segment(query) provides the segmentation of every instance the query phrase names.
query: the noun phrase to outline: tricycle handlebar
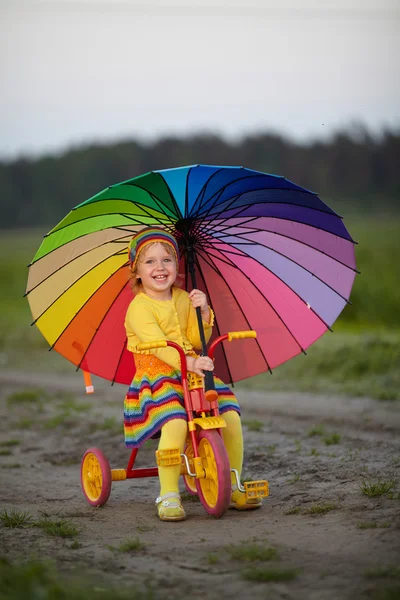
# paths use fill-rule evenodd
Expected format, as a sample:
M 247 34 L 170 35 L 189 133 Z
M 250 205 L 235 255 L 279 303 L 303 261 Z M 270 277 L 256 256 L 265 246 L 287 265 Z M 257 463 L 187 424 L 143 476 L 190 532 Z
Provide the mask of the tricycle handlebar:
M 254 338 L 258 337 L 256 331 L 252 330 L 247 330 L 249 331 L 228 332 L 228 341 L 232 341 L 233 339 L 250 338 Z

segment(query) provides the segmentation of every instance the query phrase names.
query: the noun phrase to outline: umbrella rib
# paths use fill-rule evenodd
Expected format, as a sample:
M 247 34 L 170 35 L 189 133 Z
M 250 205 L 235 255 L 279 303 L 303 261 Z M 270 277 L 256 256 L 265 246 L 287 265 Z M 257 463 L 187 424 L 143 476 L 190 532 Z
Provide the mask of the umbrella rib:
M 305 350 L 304 349 L 290 329 L 283 319 L 272 305 L 266 296 L 263 294 L 243 271 L 240 271 L 241 273 L 249 282 L 261 295 L 265 300 L 281 322 L 282 322 L 284 326 L 292 337 L 293 339 L 300 349 L 302 353 L 306 354 Z M 228 285 L 228 286 L 230 290 L 230 286 Z M 233 294 L 232 290 L 231 291 Z
M 257 176 L 252 174 L 251 175 L 247 175 L 240 177 L 225 184 L 211 195 L 207 200 L 207 203 L 213 198 L 218 195 L 222 195 L 223 192 L 231 185 L 245 179 L 251 179 Z M 211 179 L 221 171 L 225 169 L 220 169 L 213 174 L 206 182 L 203 187 L 205 189 Z M 197 209 L 197 213 L 199 212 L 202 206 L 202 201 L 200 205 Z M 244 170 L 243 165 L 237 168 L 240 170 Z M 211 205 L 215 207 L 215 202 Z M 261 175 L 265 175 L 262 173 L 258 173 Z M 262 189 L 268 189 L 267 187 Z M 274 187 L 270 189 L 275 189 Z
M 84 353 L 83 354 L 78 366 L 77 366 L 76 370 L 80 369 L 83 361 L 85 359 L 90 347 L 91 346 L 96 335 L 109 312 L 110 312 L 111 308 L 117 299 L 124 290 L 127 283 L 124 284 L 109 306 L 107 312 L 104 313 L 103 317 L 100 322 L 93 335 Z M 77 314 L 82 310 L 83 306 L 89 302 L 90 298 L 88 298 L 84 305 L 80 308 Z M 113 378 L 112 385 L 115 383 Z M 74 319 L 77 316 L 75 315 Z M 91 297 L 94 295 L 93 293 Z M 65 328 L 63 332 L 64 334 Z M 125 339 L 126 342 L 126 336 Z M 119 360 L 118 363 L 119 366 Z M 118 365 L 117 368 L 118 370 Z M 114 375 L 115 377 L 115 372 Z
M 251 326 L 247 317 L 239 303 L 236 298 L 233 291 L 230 286 L 221 273 L 218 268 L 212 260 L 211 263 L 208 259 L 208 255 L 205 256 L 201 255 L 202 259 L 220 276 L 228 288 L 238 307 L 244 319 L 248 325 L 249 329 L 251 329 Z M 259 348 L 261 354 L 266 364 L 268 370 L 272 375 L 272 371 L 263 351 L 257 338 L 255 340 Z
M 259 215 L 254 218 L 272 218 L 279 219 L 284 221 L 293 222 L 309 226 L 319 231 L 323 231 L 330 234 L 350 242 L 357 244 L 350 236 L 350 239 L 346 238 L 341 235 L 320 227 L 303 222 L 293 218 L 290 219 L 286 217 L 271 216 L 265 215 Z M 251 204 L 241 206 L 236 214 L 232 215 L 221 220 L 221 224 L 233 218 L 237 218 L 243 210 L 254 205 Z M 222 212 L 212 218 L 214 219 L 218 218 L 222 213 Z M 289 204 L 287 203 L 281 203 L 284 204 Z M 304 208 L 309 208 L 307 207 L 301 207 Z
M 125 184 L 130 186 L 131 187 L 136 187 L 144 191 L 150 195 L 153 199 L 156 198 L 160 204 L 164 207 L 163 211 L 164 213 L 166 209 L 168 211 L 170 210 L 168 206 L 157 196 L 155 194 L 144 187 L 141 186 L 136 183 L 132 184 L 125 182 Z M 164 182 L 167 186 L 176 209 L 177 208 L 178 208 L 176 205 L 175 200 L 168 185 L 163 178 L 162 178 Z M 160 174 L 153 171 L 151 173 L 155 175 L 159 175 Z M 180 212 L 179 209 L 175 216 L 178 216 Z
M 78 220 L 60 227 L 55 231 L 49 233 L 44 236 L 45 239 L 67 228 L 83 222 L 88 220 L 94 218 L 101 216 L 120 215 L 124 216 L 127 214 L 123 212 L 110 212 L 108 213 L 96 214 L 87 216 Z M 156 217 L 148 213 L 144 208 L 151 208 L 146 205 L 142 204 L 137 201 L 126 200 L 126 202 L 130 202 L 134 206 L 140 207 L 146 214 L 150 216 L 156 220 L 161 221 Z M 118 200 L 122 201 L 123 199 L 114 198 L 116 199 L 98 199 L 90 204 L 95 204 L 101 202 L 109 202 L 114 200 Z M 171 217 L 163 211 L 163 214 L 169 221 L 173 223 L 173 221 Z M 77 210 L 82 207 L 79 205 L 71 210 L 71 213 Z M 149 192 L 147 192 L 152 199 L 156 199 L 156 197 Z M 138 222 L 139 225 L 143 223 Z
M 61 266 L 51 273 L 36 285 L 23 295 L 24 297 L 28 296 L 30 293 L 36 289 L 51 277 L 57 272 L 62 270 L 65 267 L 71 264 L 71 263 L 92 251 L 111 243 L 126 243 L 119 240 L 110 240 L 94 247 L 90 250 L 83 252 Z M 120 248 L 119 250 L 103 259 L 94 266 L 101 264 L 113 256 L 122 255 L 125 251 L 121 252 Z M 76 283 L 77 279 L 74 283 Z M 66 291 L 65 289 L 63 293 Z
M 115 227 L 100 229 L 94 232 L 89 232 L 79 236 L 53 249 L 49 252 L 28 265 L 28 268 L 50 255 L 57 250 L 65 246 L 69 243 L 72 243 L 79 239 L 84 237 L 87 235 L 92 235 L 101 231 L 105 231 L 111 229 L 116 229 L 122 231 L 127 231 L 132 234 L 132 231 L 127 229 L 122 229 L 121 227 L 115 226 Z M 93 249 L 97 248 L 107 243 L 116 241 L 118 240 L 109 240 L 98 245 L 93 247 Z M 81 256 L 87 252 L 83 252 L 80 256 Z M 120 236 L 123 237 L 125 236 Z
M 215 225 L 210 221 L 208 226 L 206 227 L 210 230 L 223 233 L 224 231 L 228 230 L 233 227 L 240 227 L 244 225 L 249 222 L 251 222 L 260 218 L 260 217 L 255 216 L 257 217 L 245 217 L 244 220 L 236 225 L 230 225 L 223 227 L 219 230 L 220 225 Z M 223 219 L 222 222 L 224 222 L 228 219 Z M 258 231 L 258 229 L 255 230 Z
M 209 293 L 208 288 L 205 277 L 204 277 L 197 255 L 196 257 L 196 261 L 199 272 L 203 280 L 208 298 L 211 300 L 211 296 Z M 225 349 L 223 344 L 221 344 L 225 362 L 228 371 L 231 384 L 233 385 L 233 380 L 232 375 L 227 358 Z M 219 336 L 221 335 L 221 331 L 218 323 L 216 314 L 214 311 L 215 319 L 215 325 L 216 323 L 217 332 Z
M 188 182 L 189 176 L 192 170 L 192 168 L 193 167 L 189 168 L 186 178 L 185 193 L 185 209 L 184 218 L 187 218 L 188 216 Z
M 53 249 L 49 252 L 38 259 L 29 265 L 35 264 L 41 259 L 50 255 L 55 251 L 68 243 L 72 242 L 79 239 L 83 238 L 87 235 L 91 235 L 100 231 L 104 231 L 115 228 L 116 229 L 121 229 L 122 226 L 114 226 L 110 227 L 105 227 L 98 229 L 94 231 L 90 231 L 76 237 Z M 134 223 L 143 226 L 143 223 L 129 215 L 125 215 L 122 213 L 109 213 L 112 214 L 119 214 L 120 216 L 124 216 Z M 77 224 L 76 223 L 72 223 L 64 227 L 69 227 Z M 90 217 L 80 220 L 80 223 L 88 219 L 94 217 Z M 55 234 L 65 228 L 61 228 L 53 233 Z M 48 234 L 43 237 L 47 238 L 54 234 L 49 234 Z
M 225 169 L 221 168 L 215 171 L 204 183 L 196 199 L 192 208 L 192 214 L 196 209 L 196 213 L 199 211 L 202 205 L 204 196 L 206 188 L 210 181 L 219 173 Z M 203 197 L 200 201 L 200 204 L 198 208 L 196 208 L 196 205 L 199 201 L 201 194 Z
M 121 362 L 122 356 L 123 356 L 126 344 L 127 339 L 125 336 L 124 344 L 123 342 L 122 348 L 115 372 L 112 380 L 111 385 L 112 386 L 114 385 L 116 376 Z
M 159 224 L 164 226 L 165 228 L 165 223 L 164 221 L 148 212 L 143 209 L 144 212 L 146 212 L 147 216 L 153 219 Z M 127 218 L 131 218 L 129 214 L 125 213 L 113 213 L 115 214 L 119 214 Z M 139 224 L 143 225 L 143 222 Z M 170 221 L 171 223 L 174 221 Z
M 214 256 L 214 258 L 217 258 L 229 266 L 233 267 L 239 270 L 240 270 L 238 266 L 233 262 L 228 259 L 228 257 L 221 258 L 216 256 L 209 251 L 211 250 L 208 250 L 202 246 L 200 244 L 198 247 L 198 250 L 202 250 L 206 255 Z
M 196 218 L 196 223 L 198 227 L 202 225 L 204 221 L 208 221 L 210 220 L 206 218 L 209 216 L 210 212 L 215 205 L 212 205 L 206 213 L 202 215 L 198 215 Z M 218 216 L 230 208 L 230 206 L 240 197 L 240 193 L 239 195 L 233 197 L 226 207 L 224 207 L 223 211 L 222 211 L 215 216 L 213 216 L 213 219 L 218 218 Z
M 76 317 L 96 293 L 99 290 L 96 290 L 90 297 L 86 300 L 75 314 L 73 318 L 69 322 L 53 343 L 49 349 L 49 351 L 53 349 L 56 344 L 59 340 L 70 324 L 72 320 L 76 318 Z M 116 297 L 118 297 L 123 290 L 126 285 L 127 281 L 118 293 Z M 99 328 L 97 328 L 95 333 L 92 338 L 91 343 L 90 341 L 89 345 L 91 344 L 96 333 L 98 329 Z M 115 272 L 105 281 L 107 281 L 117 272 Z M 114 299 L 111 305 L 115 302 L 115 297 Z M 125 267 L 125 265 L 124 265 L 118 270 Z M 109 312 L 107 311 L 106 315 Z M 104 281 L 102 285 L 104 285 Z M 87 351 L 88 350 L 86 350 L 85 355 Z M 103 318 L 102 321 L 100 322 L 103 322 Z
M 344 220 L 340 216 L 335 213 L 331 213 L 327 212 L 315 207 L 298 204 L 291 202 L 285 202 L 279 201 L 271 202 L 262 202 L 251 202 L 241 207 L 245 207 L 261 205 L 265 206 L 266 205 L 277 204 L 282 205 L 293 206 L 325 214 L 334 217 L 338 218 L 340 220 Z M 223 207 L 216 215 L 212 215 L 213 218 L 217 218 L 221 215 L 227 210 L 231 203 L 227 207 Z M 210 209 L 203 217 L 205 218 L 209 216 L 211 209 L 218 205 L 213 205 Z M 250 192 L 243 192 L 235 197 L 235 200 L 239 198 L 245 194 Z M 291 192 L 296 193 L 301 193 L 297 190 L 290 190 Z M 282 190 L 275 190 L 278 191 L 284 191 Z M 231 218 L 230 216 L 226 218 Z
M 340 218 L 340 219 L 344 219 L 340 216 L 321 200 L 315 192 L 312 192 L 303 188 L 299 189 L 285 188 L 280 188 L 270 187 L 262 186 L 264 187 L 257 188 L 243 192 L 237 195 L 239 197 L 246 193 L 257 191 L 269 190 L 280 191 L 289 191 L 292 193 L 300 193 L 309 194 L 312 196 L 317 197 L 320 202 L 329 209 L 328 211 L 320 209 L 314 209 L 327 214 L 331 214 Z M 259 173 L 261 174 L 241 177 L 226 184 L 221 188 L 208 198 L 207 203 L 211 201 L 214 196 L 220 195 L 230 186 L 240 181 L 247 179 L 252 179 L 266 174 Z M 209 208 L 206 214 L 207 216 L 210 210 L 216 205 L 215 201 Z M 283 177 L 279 178 L 281 179 L 289 183 L 291 183 Z M 198 213 L 201 207 L 201 206 L 197 210 Z
M 238 237 L 254 233 L 265 232 L 271 233 L 280 237 L 290 240 L 294 241 L 300 244 L 312 249 L 321 254 L 326 256 L 341 265 L 358 274 L 360 274 L 360 271 L 350 266 L 320 249 L 305 242 L 289 236 L 279 232 L 274 231 L 269 229 L 259 228 L 253 227 L 253 231 L 247 231 L 244 233 L 236 233 L 231 235 Z M 236 228 L 240 228 L 242 224 L 241 223 L 235 225 L 229 226 L 220 231 L 215 229 L 216 233 L 223 233 L 228 230 L 232 227 Z M 257 219 L 261 217 L 256 217 L 253 219 Z M 214 237 L 212 233 L 209 235 Z M 336 235 L 335 233 L 330 235 Z M 350 240 L 346 240 L 351 243 Z
M 60 298 L 78 282 L 89 273 L 98 266 L 105 262 L 110 258 L 115 257 L 113 256 L 123 255 L 120 250 L 119 251 L 105 258 L 82 274 L 70 285 L 55 299 L 46 308 L 31 324 L 32 325 L 37 323 L 38 321 Z M 121 268 L 128 265 L 128 260 L 122 265 L 108 277 L 105 281 L 108 281 L 109 278 Z M 102 285 L 105 283 L 104 281 Z
M 319 277 L 308 269 L 289 257 L 274 249 L 260 242 L 251 245 L 255 245 L 263 247 L 280 256 L 281 256 L 305 271 L 314 277 L 318 280 L 324 285 L 330 289 L 341 298 L 348 304 L 351 305 L 352 303 L 330 285 L 324 281 Z M 253 258 L 251 255 L 247 254 L 244 249 L 243 252 L 247 257 Z M 235 254 L 234 252 L 227 250 L 223 252 Z M 219 245 L 224 242 L 218 242 Z M 248 245 L 250 244 L 242 244 L 244 245 Z M 264 267 L 267 265 L 263 265 Z M 231 246 L 235 247 L 234 245 Z
M 249 257 L 256 262 L 261 266 L 269 271 L 272 275 L 278 279 L 288 288 L 308 307 L 308 304 L 294 289 L 279 276 L 257 260 L 253 257 Z M 328 330 L 333 331 L 331 328 L 313 308 L 310 305 L 308 309 L 312 311 Z M 241 271 L 250 282 L 251 280 Z M 267 301 L 269 303 L 268 299 L 262 294 Z M 220 259 L 214 255 L 212 255 L 216 258 Z M 223 252 L 225 256 L 225 251 L 220 251 Z M 236 268 L 240 270 L 239 267 Z M 260 291 L 259 289 L 260 293 L 263 293 Z
M 152 171 L 153 174 L 158 175 L 162 180 L 164 184 L 167 188 L 169 192 L 171 198 L 173 202 L 175 209 L 176 217 L 178 220 L 180 216 L 182 216 L 174 195 L 167 182 L 162 176 L 160 172 L 156 173 L 157 172 Z
M 125 282 L 120 290 L 116 295 L 107 310 L 104 314 L 95 331 L 83 355 L 82 356 L 80 361 L 77 367 L 77 371 L 80 368 L 82 363 L 85 358 L 88 351 L 97 333 L 109 312 L 110 312 L 111 308 L 117 299 L 126 287 L 126 283 Z M 82 309 L 93 296 L 93 294 L 85 303 L 76 314 L 74 318 L 77 316 Z M 61 335 L 58 337 L 61 337 L 62 333 Z M 126 342 L 126 337 L 125 340 Z

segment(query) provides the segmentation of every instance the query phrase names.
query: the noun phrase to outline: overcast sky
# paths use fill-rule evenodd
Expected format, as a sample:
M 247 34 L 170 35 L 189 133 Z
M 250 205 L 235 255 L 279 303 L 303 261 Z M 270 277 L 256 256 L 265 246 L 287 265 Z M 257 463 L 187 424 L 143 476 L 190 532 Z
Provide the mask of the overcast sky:
M 133 137 L 152 140 L 164 134 L 186 135 L 196 131 L 211 131 L 231 138 L 262 130 L 280 132 L 300 141 L 324 137 L 356 120 L 378 133 L 384 126 L 400 128 L 400 0 L 248 0 L 204 0 L 37 0 L 0 0 L 0 55 L 1 83 L 0 106 L 0 158 L 12 158 L 22 153 L 38 155 L 93 141 L 107 141 Z

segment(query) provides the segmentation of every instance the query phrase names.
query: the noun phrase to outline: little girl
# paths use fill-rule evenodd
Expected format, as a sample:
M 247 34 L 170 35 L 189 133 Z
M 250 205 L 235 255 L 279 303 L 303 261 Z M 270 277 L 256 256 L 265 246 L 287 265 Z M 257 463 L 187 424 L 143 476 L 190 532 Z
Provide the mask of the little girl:
M 124 402 L 124 426 L 126 447 L 137 448 L 161 430 L 159 449 L 178 447 L 183 454 L 187 433 L 187 417 L 183 401 L 183 392 L 180 380 L 180 355 L 171 347 L 141 351 L 136 348 L 139 343 L 160 340 L 169 340 L 177 343 L 185 350 L 187 370 L 204 377 L 204 370 L 212 371 L 214 367 L 213 361 L 208 357 L 196 355 L 195 349 L 202 349 L 195 307 L 200 307 L 206 341 L 210 339 L 214 319 L 214 315 L 203 292 L 195 288 L 189 293 L 175 286 L 179 262 L 179 250 L 175 238 L 163 229 L 150 226 L 135 235 L 129 245 L 129 258 L 135 296 L 127 310 L 125 325 L 128 340 L 127 347 L 134 355 L 136 371 Z M 219 410 L 227 424 L 221 431 L 231 466 L 241 474 L 243 458 L 243 441 L 239 405 L 233 393 L 221 380 L 214 376 L 215 387 L 218 394 Z M 180 521 L 186 518 L 179 494 L 180 466 L 172 467 L 159 467 L 160 493 L 156 501 L 159 518 L 164 521 Z M 238 490 L 232 473 L 232 498 L 231 507 L 243 510 L 261 507 L 261 501 L 246 502 L 245 494 Z

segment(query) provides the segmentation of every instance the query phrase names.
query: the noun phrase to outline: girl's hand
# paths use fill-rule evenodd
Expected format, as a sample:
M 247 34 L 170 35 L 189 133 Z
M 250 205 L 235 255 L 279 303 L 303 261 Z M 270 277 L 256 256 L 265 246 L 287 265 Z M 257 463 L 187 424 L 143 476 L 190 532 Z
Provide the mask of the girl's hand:
M 193 289 L 189 294 L 189 298 L 191 301 L 194 308 L 200 307 L 203 320 L 208 323 L 210 319 L 210 313 L 209 309 L 206 295 L 202 291 L 197 289 Z
M 193 372 L 202 377 L 204 377 L 204 370 L 213 371 L 214 367 L 214 364 L 212 359 L 206 356 L 199 357 L 195 359 L 194 357 L 189 357 L 188 355 L 187 360 L 187 367 L 189 371 Z

